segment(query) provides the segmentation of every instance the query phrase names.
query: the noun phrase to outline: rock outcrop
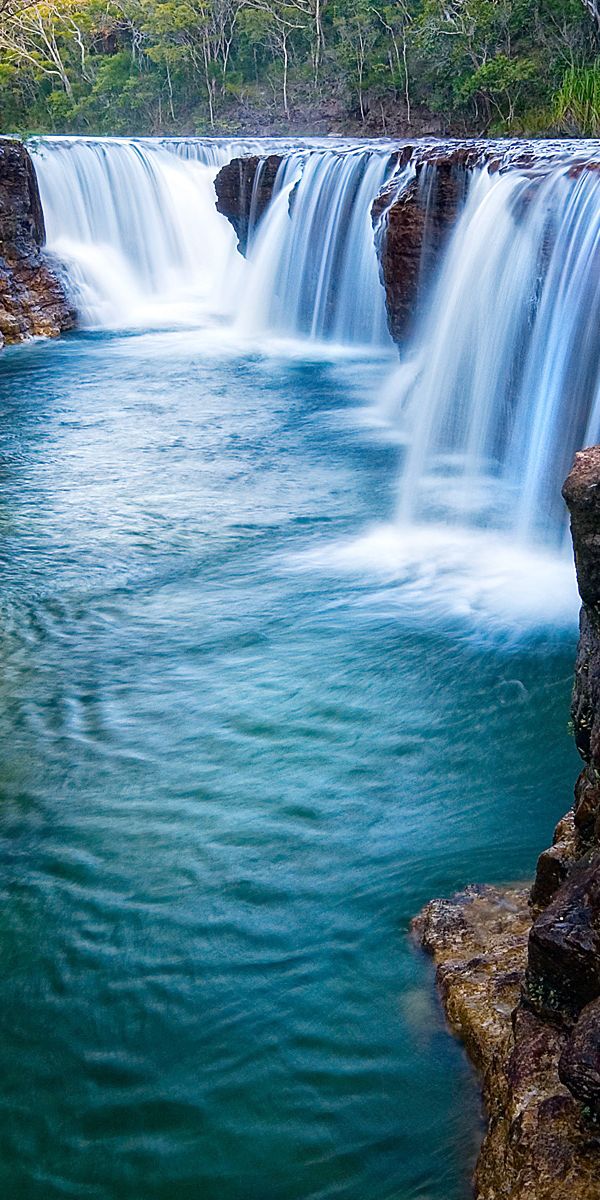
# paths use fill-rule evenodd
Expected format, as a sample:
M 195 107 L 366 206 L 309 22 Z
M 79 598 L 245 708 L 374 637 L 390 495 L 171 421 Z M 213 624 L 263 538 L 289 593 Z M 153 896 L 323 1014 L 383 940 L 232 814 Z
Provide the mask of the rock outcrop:
M 217 210 L 226 216 L 235 229 L 238 240 L 238 248 L 242 254 L 246 254 L 249 232 L 255 227 L 271 201 L 277 173 L 282 161 L 282 155 L 272 154 L 264 157 L 256 156 L 233 159 L 222 168 L 215 179 L 215 188 L 217 196 Z
M 552 847 L 540 855 L 533 889 L 472 888 L 451 900 L 433 900 L 413 923 L 414 936 L 434 957 L 443 1002 L 452 1029 L 464 1040 L 470 1057 L 481 1072 L 489 1124 L 476 1169 L 474 1184 L 477 1200 L 600 1200 L 600 446 L 580 452 L 562 491 L 570 511 L 578 584 L 583 603 L 572 705 L 573 734 L 585 765 L 575 787 L 575 804 L 558 826 Z
M 524 141 L 507 142 L 490 139 L 440 140 L 405 144 L 398 150 L 396 168 L 373 203 L 372 218 L 391 335 L 400 344 L 409 339 L 428 296 L 428 286 L 440 262 L 464 201 L 472 172 L 486 164 L 491 173 L 519 167 L 531 176 L 531 190 L 523 195 L 533 195 L 537 179 L 542 177 L 549 160 L 543 160 L 535 143 Z M 407 181 L 405 169 L 410 163 L 411 177 Z M 562 151 L 556 144 L 553 149 L 558 157 Z
M 36 176 L 31 159 L 24 145 L 14 139 L 0 139 L 0 344 L 17 342 L 34 335 L 55 336 L 75 326 L 75 313 L 68 300 L 55 265 L 44 251 L 45 233 L 44 222 Z
M 395 341 L 401 343 L 410 336 L 418 319 L 428 283 L 447 243 L 466 192 L 468 175 L 474 155 L 458 149 L 449 149 L 444 156 L 417 154 L 412 146 L 400 154 L 396 172 L 375 199 L 372 210 L 382 283 L 385 290 L 389 329 Z M 411 159 L 415 170 L 409 184 L 398 185 L 406 165 Z

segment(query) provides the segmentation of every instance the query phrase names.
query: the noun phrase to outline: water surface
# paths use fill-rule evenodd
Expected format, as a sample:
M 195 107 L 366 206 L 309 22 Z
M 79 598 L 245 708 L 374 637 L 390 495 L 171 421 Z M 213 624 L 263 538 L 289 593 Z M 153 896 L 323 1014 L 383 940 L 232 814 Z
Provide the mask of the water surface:
M 525 878 L 570 798 L 577 763 L 567 728 L 575 633 L 572 623 L 488 621 L 467 605 L 436 606 L 436 577 L 413 593 L 408 579 L 376 579 L 365 564 L 342 571 L 333 549 L 390 520 L 396 508 L 399 448 L 358 418 L 383 386 L 388 360 L 293 350 L 249 353 L 212 335 L 181 332 L 126 336 L 87 334 L 5 351 L 0 368 L 1 453 L 0 790 L 1 1193 L 14 1200 L 463 1200 L 478 1134 L 478 1094 L 460 1048 L 445 1034 L 426 963 L 408 945 L 407 922 L 425 901 L 468 882 Z

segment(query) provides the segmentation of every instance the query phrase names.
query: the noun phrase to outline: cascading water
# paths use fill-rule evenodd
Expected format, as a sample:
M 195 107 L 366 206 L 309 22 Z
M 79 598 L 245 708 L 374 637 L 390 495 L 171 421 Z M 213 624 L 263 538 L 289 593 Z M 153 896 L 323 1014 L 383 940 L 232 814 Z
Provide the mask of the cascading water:
M 501 169 L 465 172 L 466 196 L 415 336 L 388 392 L 387 409 L 407 446 L 402 471 L 393 556 L 398 556 L 397 536 L 423 541 L 423 530 L 436 531 L 446 548 L 454 537 L 492 529 L 524 544 L 559 541 L 565 522 L 558 488 L 576 448 L 600 437 L 600 377 L 594 322 L 600 283 L 600 184 L 596 170 L 588 170 L 591 149 L 541 144 L 522 162 L 510 146 L 498 150 Z M 141 324 L 213 324 L 217 318 L 245 340 L 271 334 L 391 348 L 371 217 L 372 203 L 393 170 L 397 158 L 391 145 L 211 139 L 54 139 L 42 139 L 33 146 L 51 248 L 67 264 L 84 324 L 120 329 Z M 279 153 L 282 159 L 270 204 L 259 222 L 252 200 L 247 260 L 238 253 L 232 228 L 215 207 L 214 178 L 219 167 L 236 155 Z M 419 175 L 420 203 L 426 215 L 421 258 L 434 257 L 435 241 L 428 241 L 428 216 L 436 216 L 436 157 Z M 396 196 L 414 175 L 414 163 L 398 170 L 392 191 Z
M 390 345 L 383 290 L 379 278 L 371 216 L 371 207 L 389 171 L 390 153 L 361 150 L 342 154 L 329 151 L 315 151 L 308 156 L 298 153 L 285 158 L 279 170 L 274 199 L 251 248 L 249 278 L 240 313 L 240 325 L 248 331 L 266 329 L 341 342 L 369 345 Z
M 45 216 L 49 249 L 66 264 L 75 293 L 75 302 L 85 325 L 119 328 L 194 318 L 200 311 L 218 313 L 227 305 L 223 286 L 227 264 L 233 273 L 237 265 L 233 230 L 215 210 L 213 180 L 219 163 L 228 160 L 223 146 L 196 144 L 194 156 L 181 154 L 180 143 L 167 144 L 147 139 L 42 139 L 32 147 Z
M 390 148 L 336 146 L 326 149 L 308 142 L 292 148 L 288 142 L 227 139 L 117 139 L 40 138 L 32 145 L 46 219 L 49 249 L 66 264 L 82 320 L 85 325 L 115 328 L 183 321 L 190 323 L 228 317 L 241 333 L 273 332 L 351 343 L 390 345 L 371 222 L 371 205 L 388 171 Z M 283 155 L 273 203 L 260 224 L 252 228 L 248 263 L 236 252 L 234 230 L 215 208 L 214 179 L 218 169 L 235 155 L 246 155 L 271 148 Z
M 399 513 L 401 524 L 425 518 L 463 526 L 491 525 L 526 539 L 556 540 L 565 525 L 559 490 L 576 448 L 600 437 L 600 359 L 595 316 L 600 295 L 600 184 L 597 173 L 573 162 L 530 170 L 516 168 L 492 175 L 485 168 L 474 173 L 466 206 L 458 222 L 413 349 L 397 372 L 393 399 L 409 445 L 402 475 Z

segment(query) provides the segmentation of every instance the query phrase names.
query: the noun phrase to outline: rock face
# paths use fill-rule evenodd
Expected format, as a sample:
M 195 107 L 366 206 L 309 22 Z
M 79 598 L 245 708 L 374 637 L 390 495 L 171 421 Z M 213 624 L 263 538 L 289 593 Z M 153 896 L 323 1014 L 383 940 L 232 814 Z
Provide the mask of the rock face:
M 600 1118 L 600 999 L 597 999 L 583 1009 L 567 1041 L 558 1065 L 560 1079 L 572 1093 L 596 1118 Z
M 600 1132 L 586 1119 L 579 1101 L 562 1082 L 568 1034 L 563 1027 L 544 1020 L 522 1002 L 532 917 L 528 888 L 471 888 L 450 900 L 433 900 L 413 923 L 414 934 L 436 962 L 438 984 L 451 1029 L 464 1041 L 470 1057 L 481 1074 L 488 1125 L 473 1180 L 476 1200 L 597 1200 L 600 1193 Z
M 583 602 L 572 705 L 573 732 L 585 766 L 576 784 L 574 806 L 558 825 L 552 847 L 540 855 L 533 890 L 471 888 L 451 901 L 433 901 L 413 923 L 414 936 L 434 956 L 444 1006 L 453 1030 L 464 1040 L 470 1056 L 481 1072 L 489 1122 L 474 1179 L 476 1200 L 600 1200 L 600 446 L 580 452 L 562 491 L 569 508 L 579 589 Z
M 409 337 L 419 316 L 427 285 L 446 245 L 467 189 L 468 173 L 478 155 L 473 152 L 469 154 L 458 148 L 448 150 L 442 155 L 410 147 L 400 155 L 397 170 L 375 200 L 371 211 L 383 285 L 385 290 L 389 329 L 395 341 L 401 344 Z M 407 186 L 398 187 L 398 176 L 402 177 L 404 166 L 412 160 L 415 174 Z
M 217 196 L 217 210 L 226 216 L 235 229 L 238 239 L 238 248 L 244 256 L 247 250 L 249 232 L 258 222 L 271 201 L 277 172 L 282 161 L 282 155 L 273 154 L 263 157 L 257 156 L 233 159 L 220 170 L 215 180 L 215 188 Z
M 468 145 L 442 142 L 404 145 L 396 151 L 396 170 L 373 204 L 372 213 L 375 240 L 386 297 L 389 328 L 395 340 L 401 342 L 408 336 L 418 315 L 423 283 L 427 281 L 438 261 L 465 193 L 468 171 L 481 160 L 484 152 L 480 143 L 471 141 Z M 232 159 L 216 176 L 217 209 L 232 223 L 238 238 L 238 248 L 242 254 L 246 254 L 249 229 L 256 225 L 271 201 L 277 172 L 282 162 L 282 154 Z M 398 175 L 410 160 L 414 163 L 414 177 L 408 186 L 399 190 Z
M 0 344 L 17 342 L 33 335 L 55 336 L 75 326 L 75 314 L 51 259 L 43 250 L 45 238 L 44 222 L 37 182 L 32 162 L 24 144 L 12 139 L 0 139 Z

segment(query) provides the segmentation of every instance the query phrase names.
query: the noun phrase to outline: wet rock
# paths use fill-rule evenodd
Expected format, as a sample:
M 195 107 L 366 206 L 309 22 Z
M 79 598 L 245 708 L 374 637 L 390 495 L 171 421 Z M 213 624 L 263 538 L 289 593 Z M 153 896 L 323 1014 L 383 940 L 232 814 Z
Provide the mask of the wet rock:
M 45 231 L 39 191 L 32 161 L 24 145 L 16 140 L 0 138 L 0 344 L 20 341 L 32 335 L 55 336 L 75 325 L 75 314 L 66 294 L 57 266 L 44 251 Z
M 600 854 L 596 854 L 590 863 L 584 858 L 572 871 L 551 902 L 535 920 L 529 938 L 526 992 L 527 1002 L 541 1015 L 568 1022 L 575 1020 L 583 1007 L 600 994 Z
M 574 825 L 577 831 L 582 844 L 600 844 L 600 780 L 594 767 L 590 765 L 582 771 L 577 781 L 575 789 L 575 806 L 573 816 Z
M 477 1200 L 599 1200 L 600 1142 L 590 1130 L 580 1105 L 559 1077 L 559 1067 L 568 1039 L 568 1032 L 519 1002 L 526 969 L 528 935 L 532 920 L 527 888 L 472 887 L 449 900 L 434 900 L 412 924 L 413 934 L 435 960 L 438 985 L 452 1030 L 462 1039 L 472 1061 L 481 1073 L 488 1126 L 475 1171 L 474 1194 Z
M 238 248 L 244 256 L 247 250 L 249 231 L 256 226 L 271 201 L 277 173 L 282 161 L 282 155 L 273 154 L 263 157 L 257 156 L 233 159 L 220 170 L 215 180 L 215 188 L 217 196 L 217 210 L 229 219 L 235 230 L 238 240 Z
M 396 173 L 376 198 L 372 207 L 372 217 L 383 285 L 385 289 L 389 329 L 394 340 L 401 343 L 409 337 L 419 316 L 427 288 L 456 222 L 457 213 L 465 197 L 470 159 L 459 150 L 446 151 L 445 156 L 431 148 L 431 157 L 425 156 L 417 161 L 411 148 L 415 169 L 415 176 L 407 186 L 399 187 L 399 173 L 406 162 L 406 155 L 401 155 Z
M 585 605 L 598 612 L 600 608 L 600 446 L 594 446 L 583 450 L 576 454 L 574 463 L 563 487 L 563 496 L 569 509 L 571 520 L 571 527 L 578 584 L 581 597 Z
M 499 1053 L 507 1052 L 511 1031 L 511 1015 L 518 1001 L 526 967 L 527 939 L 531 923 L 527 888 L 499 889 L 488 887 L 471 887 L 449 900 L 433 900 L 412 923 L 412 935 L 434 959 L 437 969 L 437 980 L 450 1024 L 465 1042 L 471 1058 L 484 1074 L 491 1068 Z
M 561 1080 L 577 1100 L 587 1107 L 595 1118 L 600 1119 L 600 999 L 597 999 L 584 1008 L 564 1047 L 559 1063 L 559 1075 Z
M 544 908 L 549 904 L 559 888 L 565 881 L 571 869 L 581 856 L 584 849 L 581 836 L 576 824 L 575 810 L 571 810 L 561 819 L 556 828 L 552 846 L 542 852 L 538 859 L 536 875 L 531 894 L 531 903 L 535 911 Z

